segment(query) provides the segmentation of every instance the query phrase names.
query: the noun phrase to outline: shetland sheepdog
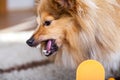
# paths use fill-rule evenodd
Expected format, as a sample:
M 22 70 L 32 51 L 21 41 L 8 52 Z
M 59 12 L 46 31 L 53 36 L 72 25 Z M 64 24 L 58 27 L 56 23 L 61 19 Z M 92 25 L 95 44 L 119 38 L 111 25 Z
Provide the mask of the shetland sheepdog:
M 64 65 L 75 68 L 83 61 L 89 59 L 93 59 L 98 61 L 102 63 L 105 69 L 106 73 L 106 78 L 113 76 L 114 77 L 119 77 L 120 75 L 120 0 L 39 0 L 37 10 L 37 14 L 38 14 L 37 18 L 38 28 L 29 40 L 27 40 L 27 44 L 32 47 L 36 46 L 41 45 L 42 53 L 46 56 L 51 57 L 49 56 L 54 56 L 55 63 L 57 61 L 61 61 Z

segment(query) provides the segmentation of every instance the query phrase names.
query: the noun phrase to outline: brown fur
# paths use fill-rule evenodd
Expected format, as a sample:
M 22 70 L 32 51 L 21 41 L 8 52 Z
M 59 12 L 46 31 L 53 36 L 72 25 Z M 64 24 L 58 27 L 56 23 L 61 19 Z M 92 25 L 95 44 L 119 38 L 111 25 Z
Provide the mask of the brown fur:
M 38 23 L 39 23 L 38 27 L 39 27 L 33 36 L 35 38 L 36 42 L 40 42 L 43 40 L 48 39 L 52 39 L 50 38 L 56 39 L 56 42 L 59 47 L 59 50 L 55 56 L 56 56 L 56 61 L 60 61 L 61 60 L 65 65 L 70 66 L 76 67 L 83 61 L 89 59 L 94 59 L 99 61 L 104 65 L 106 72 L 106 77 L 115 76 L 120 76 L 120 28 L 120 1 L 118 0 L 40 0 L 38 4 L 38 10 L 37 8 L 38 14 Z M 47 20 L 52 20 L 52 22 L 50 26 L 44 26 L 43 23 Z

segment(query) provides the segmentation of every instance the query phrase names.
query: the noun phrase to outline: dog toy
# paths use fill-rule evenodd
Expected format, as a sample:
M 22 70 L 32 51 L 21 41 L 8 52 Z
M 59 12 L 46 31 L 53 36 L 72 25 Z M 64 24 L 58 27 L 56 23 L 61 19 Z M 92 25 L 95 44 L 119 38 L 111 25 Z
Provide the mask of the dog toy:
M 110 78 L 107 80 L 115 80 L 115 78 Z
M 76 80 L 105 80 L 105 71 L 103 65 L 102 67 L 102 63 L 101 65 L 98 61 L 94 60 L 85 60 L 87 61 L 83 61 L 79 66 L 77 69 L 76 78 Z

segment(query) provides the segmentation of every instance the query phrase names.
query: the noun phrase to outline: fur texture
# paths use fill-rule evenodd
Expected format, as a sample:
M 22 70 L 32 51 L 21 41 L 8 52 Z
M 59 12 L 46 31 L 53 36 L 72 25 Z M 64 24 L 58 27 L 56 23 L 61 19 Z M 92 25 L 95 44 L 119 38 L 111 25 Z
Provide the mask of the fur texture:
M 38 4 L 38 17 L 37 19 L 39 28 L 36 30 L 33 36 L 37 42 L 42 44 L 42 41 L 47 39 L 51 39 L 51 38 L 56 40 L 56 44 L 59 46 L 59 50 L 57 51 L 55 56 L 55 60 L 63 62 L 64 65 L 69 66 L 76 67 L 83 61 L 89 59 L 94 59 L 99 61 L 104 65 L 106 72 L 106 77 L 114 76 L 116 77 L 120 76 L 120 1 L 118 0 L 40 0 Z M 51 21 L 51 24 L 48 26 L 44 25 L 45 21 Z

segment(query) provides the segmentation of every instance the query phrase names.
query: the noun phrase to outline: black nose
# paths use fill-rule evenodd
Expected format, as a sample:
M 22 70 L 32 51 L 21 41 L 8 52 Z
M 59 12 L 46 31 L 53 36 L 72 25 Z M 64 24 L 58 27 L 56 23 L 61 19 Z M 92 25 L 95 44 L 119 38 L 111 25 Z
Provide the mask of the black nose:
M 30 38 L 30 39 L 26 41 L 27 44 L 32 47 L 34 46 L 34 40 L 35 42 L 34 38 Z

